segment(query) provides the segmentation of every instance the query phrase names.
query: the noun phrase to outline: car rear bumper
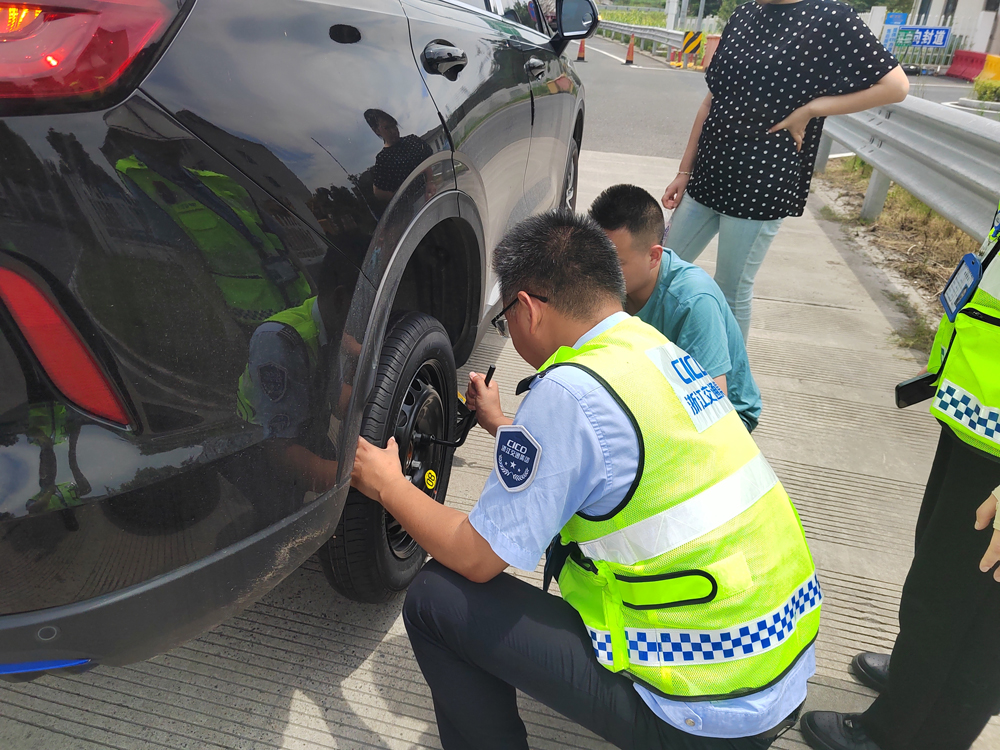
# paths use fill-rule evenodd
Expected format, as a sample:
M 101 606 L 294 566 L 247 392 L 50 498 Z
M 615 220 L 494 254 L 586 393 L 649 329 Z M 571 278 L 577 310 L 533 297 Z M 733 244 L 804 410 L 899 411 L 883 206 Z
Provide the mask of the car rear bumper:
M 107 595 L 59 607 L 0 617 L 0 665 L 31 662 L 89 659 L 92 664 L 120 665 L 142 660 L 175 647 L 195 637 L 244 609 L 295 569 L 330 537 L 339 519 L 350 486 L 346 482 L 294 514 L 225 549 L 163 575 Z

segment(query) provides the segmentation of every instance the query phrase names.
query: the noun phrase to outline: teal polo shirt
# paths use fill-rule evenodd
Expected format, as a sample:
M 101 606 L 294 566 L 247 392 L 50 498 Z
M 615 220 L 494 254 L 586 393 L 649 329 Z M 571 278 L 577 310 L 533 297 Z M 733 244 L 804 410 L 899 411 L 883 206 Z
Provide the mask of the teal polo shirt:
M 681 259 L 670 249 L 664 248 L 657 283 L 651 296 L 636 316 L 656 328 L 669 339 L 693 357 L 713 378 L 726 374 L 729 399 L 750 432 L 757 426 L 762 407 L 761 394 L 752 376 L 742 333 L 718 285 L 702 268 Z

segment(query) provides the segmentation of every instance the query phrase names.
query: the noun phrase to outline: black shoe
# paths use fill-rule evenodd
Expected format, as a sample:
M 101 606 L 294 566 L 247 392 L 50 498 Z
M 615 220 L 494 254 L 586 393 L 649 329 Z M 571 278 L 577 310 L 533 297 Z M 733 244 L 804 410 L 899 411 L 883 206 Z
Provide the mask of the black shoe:
M 866 652 L 857 655 L 853 658 L 850 667 L 850 671 L 863 684 L 880 693 L 887 687 L 888 680 L 890 655 Z
M 859 722 L 860 714 L 845 714 L 822 711 L 810 711 L 803 715 L 800 725 L 800 730 L 811 748 L 815 750 L 880 750 L 879 746 L 869 738 Z

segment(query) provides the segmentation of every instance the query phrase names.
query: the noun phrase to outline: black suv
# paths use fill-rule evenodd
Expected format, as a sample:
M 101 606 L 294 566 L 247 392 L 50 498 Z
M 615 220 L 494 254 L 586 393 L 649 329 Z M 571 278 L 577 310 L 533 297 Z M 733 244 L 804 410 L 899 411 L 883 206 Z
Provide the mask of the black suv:
M 46 671 L 139 661 L 190 639 L 250 604 L 317 550 L 333 587 L 355 600 L 382 601 L 408 585 L 425 554 L 382 508 L 348 488 L 358 434 L 383 444 L 395 435 L 404 469 L 416 485 L 443 502 L 460 422 L 455 368 L 467 359 L 500 299 L 487 259 L 504 231 L 523 217 L 561 204 L 573 207 L 584 118 L 581 82 L 562 53 L 570 39 L 592 35 L 598 18 L 592 0 L 559 0 L 547 9 L 534 0 L 241 0 L 71 0 L 0 4 L 0 569 L 0 676 L 26 680 Z

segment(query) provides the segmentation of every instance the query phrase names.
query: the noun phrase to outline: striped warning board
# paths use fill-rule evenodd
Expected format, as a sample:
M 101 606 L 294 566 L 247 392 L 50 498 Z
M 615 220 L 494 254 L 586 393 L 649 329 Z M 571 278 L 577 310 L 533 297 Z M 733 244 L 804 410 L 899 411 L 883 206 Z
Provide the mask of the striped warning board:
M 686 32 L 684 37 L 683 50 L 682 50 L 684 54 L 700 52 L 704 38 L 704 34 L 700 32 Z

